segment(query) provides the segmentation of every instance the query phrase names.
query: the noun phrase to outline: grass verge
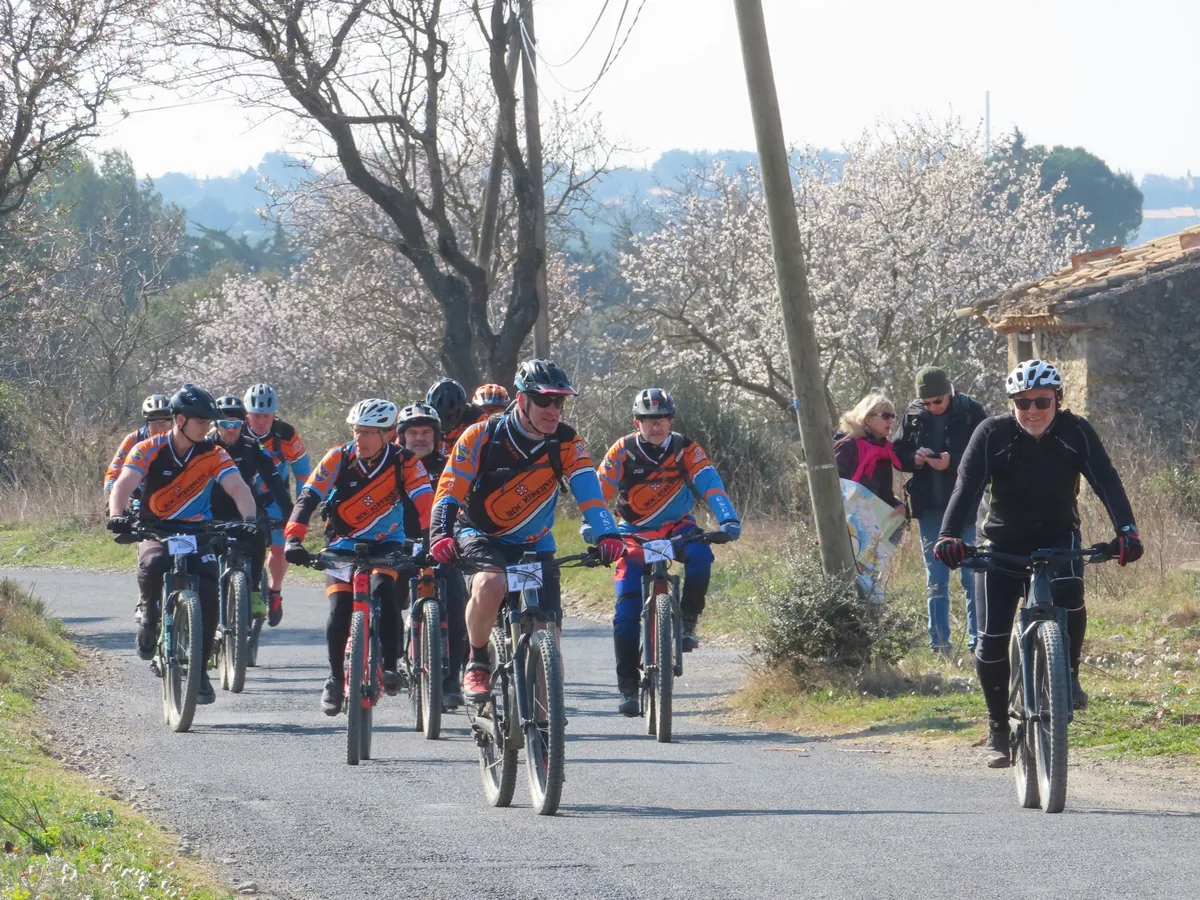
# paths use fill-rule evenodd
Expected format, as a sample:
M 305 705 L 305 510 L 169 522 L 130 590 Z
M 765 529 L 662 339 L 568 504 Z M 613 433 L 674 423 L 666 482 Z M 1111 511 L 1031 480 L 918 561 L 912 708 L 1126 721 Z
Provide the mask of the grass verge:
M 28 520 L 0 523 L 0 566 L 75 566 L 98 570 L 130 570 L 136 559 L 136 547 L 131 545 L 117 545 L 101 521 L 93 521 L 79 517 L 68 517 L 56 522 Z
M 7 900 L 37 900 L 46 896 L 64 900 L 99 897 L 133 900 L 144 898 L 229 898 L 233 896 L 195 863 L 173 856 L 173 842 L 159 828 L 122 803 L 99 795 L 94 783 L 64 767 L 48 755 L 37 736 L 35 698 L 48 679 L 80 666 L 58 622 L 45 619 L 41 605 L 14 582 L 0 579 L 0 751 L 5 763 L 0 769 L 0 898 Z

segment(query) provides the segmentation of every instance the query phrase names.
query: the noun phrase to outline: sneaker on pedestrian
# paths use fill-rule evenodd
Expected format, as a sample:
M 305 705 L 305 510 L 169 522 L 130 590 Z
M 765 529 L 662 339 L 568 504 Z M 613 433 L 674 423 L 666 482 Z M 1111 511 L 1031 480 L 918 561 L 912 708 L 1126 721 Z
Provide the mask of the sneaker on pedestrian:
M 267 621 L 269 626 L 274 627 L 280 623 L 283 613 L 281 592 L 277 590 L 269 590 L 269 609 Z
M 268 613 L 268 606 L 262 595 L 261 591 L 252 591 L 250 595 L 250 609 L 252 616 L 260 616 L 265 618 Z
M 623 691 L 617 709 L 618 713 L 626 717 L 637 717 L 639 714 L 639 699 L 636 692 L 627 693 Z
M 336 716 L 341 710 L 343 699 L 343 679 L 336 679 L 330 675 L 325 682 L 321 699 L 322 709 L 327 716 Z
M 215 692 L 207 671 L 202 671 L 196 699 L 197 704 L 202 705 L 206 705 L 214 703 L 216 698 Z
M 695 617 L 685 617 L 683 621 L 682 648 L 684 652 L 691 652 L 699 647 L 700 642 L 695 632 L 697 621 Z
M 467 700 L 477 703 L 485 702 L 491 697 L 491 677 L 490 668 L 482 663 L 473 662 L 468 664 L 465 675 L 463 686 L 463 692 Z
M 988 768 L 1007 768 L 1010 764 L 1011 744 L 1010 731 L 1007 723 L 989 722 L 989 732 L 985 749 Z

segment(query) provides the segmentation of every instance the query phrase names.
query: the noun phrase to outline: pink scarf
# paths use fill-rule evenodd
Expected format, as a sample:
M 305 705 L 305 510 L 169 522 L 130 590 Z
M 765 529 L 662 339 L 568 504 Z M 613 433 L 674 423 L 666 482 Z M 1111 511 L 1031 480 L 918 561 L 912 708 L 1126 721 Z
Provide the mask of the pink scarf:
M 852 480 L 859 483 L 864 483 L 865 479 L 870 479 L 874 474 L 877 463 L 883 460 L 888 460 L 895 469 L 900 469 L 900 463 L 894 451 L 892 443 L 888 441 L 883 444 L 877 444 L 866 438 L 857 438 L 858 464 Z

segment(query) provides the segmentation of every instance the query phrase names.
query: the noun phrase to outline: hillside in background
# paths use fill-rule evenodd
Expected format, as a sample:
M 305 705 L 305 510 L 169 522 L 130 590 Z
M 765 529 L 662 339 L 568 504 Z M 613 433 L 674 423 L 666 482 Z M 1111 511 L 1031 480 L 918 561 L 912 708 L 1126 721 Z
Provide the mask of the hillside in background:
M 1143 223 L 1138 235 L 1138 243 L 1176 232 L 1200 223 L 1200 184 L 1189 172 L 1186 176 L 1176 178 L 1155 174 L 1148 174 L 1143 177 L 1140 186 L 1144 196 Z

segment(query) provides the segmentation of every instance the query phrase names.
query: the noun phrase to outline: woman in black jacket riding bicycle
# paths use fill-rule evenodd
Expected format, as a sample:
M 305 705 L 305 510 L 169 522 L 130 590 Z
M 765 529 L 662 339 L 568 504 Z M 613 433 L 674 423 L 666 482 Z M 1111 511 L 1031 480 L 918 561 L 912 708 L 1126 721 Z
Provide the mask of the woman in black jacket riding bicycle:
M 989 490 L 989 512 L 980 529 L 989 547 L 1002 552 L 1025 555 L 1042 548 L 1080 548 L 1080 519 L 1077 501 L 1080 476 L 1085 478 L 1103 504 L 1117 533 L 1112 549 L 1121 566 L 1139 559 L 1143 551 L 1129 501 L 1119 476 L 1092 426 L 1082 417 L 1061 408 L 1063 381 L 1054 365 L 1040 360 L 1025 360 L 1007 378 L 1006 391 L 1013 404 L 1012 412 L 988 418 L 975 430 L 960 465 L 957 481 L 933 553 L 951 569 L 959 567 L 967 549 L 960 535 L 969 518 L 974 516 L 984 490 Z M 1008 645 L 1016 610 L 1028 580 L 996 570 L 983 573 L 979 603 L 979 640 L 976 650 L 976 668 L 989 713 L 988 767 L 1006 767 L 1009 760 L 1008 698 L 1009 670 Z M 1078 670 L 1087 622 L 1081 561 L 1059 570 L 1050 587 L 1054 604 L 1066 609 L 1070 661 L 1076 709 L 1086 708 L 1088 698 L 1079 685 Z

